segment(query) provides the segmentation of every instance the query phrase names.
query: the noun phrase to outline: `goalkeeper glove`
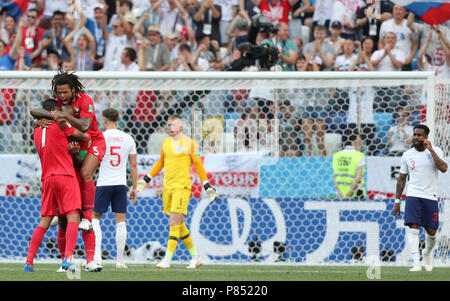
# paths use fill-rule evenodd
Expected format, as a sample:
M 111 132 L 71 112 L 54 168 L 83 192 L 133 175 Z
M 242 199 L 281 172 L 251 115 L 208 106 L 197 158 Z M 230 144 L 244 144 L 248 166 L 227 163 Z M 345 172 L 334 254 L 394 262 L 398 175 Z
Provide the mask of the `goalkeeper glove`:
M 137 181 L 137 192 L 139 193 L 143 191 L 147 186 L 149 182 L 150 182 L 152 178 L 150 176 L 146 175 L 143 177 L 144 178 Z
M 214 188 L 206 181 L 204 184 L 204 188 L 211 202 L 216 200 L 218 196 L 218 194 L 215 188 Z

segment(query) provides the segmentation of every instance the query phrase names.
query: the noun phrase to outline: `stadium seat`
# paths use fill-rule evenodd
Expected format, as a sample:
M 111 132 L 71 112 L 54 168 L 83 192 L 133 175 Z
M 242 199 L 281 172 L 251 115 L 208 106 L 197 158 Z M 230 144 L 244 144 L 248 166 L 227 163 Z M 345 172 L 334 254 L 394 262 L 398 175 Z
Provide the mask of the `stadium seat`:
M 421 121 L 421 115 L 420 111 L 413 111 L 412 113 L 411 111 L 410 117 L 410 121 L 412 126 L 414 126 L 420 123 Z
M 379 112 L 375 112 L 374 114 L 374 118 L 376 126 L 376 127 L 377 138 L 379 138 L 381 143 L 387 143 L 387 134 L 391 125 L 393 121 L 393 114 L 391 113 Z
M 234 112 L 232 113 L 227 113 L 224 115 L 225 123 L 225 131 L 226 133 L 230 132 L 234 132 L 235 122 L 235 121 L 241 117 L 242 113 L 238 112 Z
M 347 126 L 346 121 L 346 112 L 330 112 L 329 116 L 326 120 L 327 127 L 329 132 L 334 133 L 340 134 L 342 135 Z

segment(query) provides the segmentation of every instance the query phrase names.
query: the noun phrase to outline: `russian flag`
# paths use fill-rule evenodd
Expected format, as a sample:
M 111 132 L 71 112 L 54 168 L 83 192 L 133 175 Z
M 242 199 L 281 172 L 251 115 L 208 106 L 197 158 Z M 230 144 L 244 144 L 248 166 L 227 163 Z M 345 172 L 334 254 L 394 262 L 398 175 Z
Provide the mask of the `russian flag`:
M 2 8 L 6 8 L 6 14 L 9 15 L 13 16 L 17 20 L 27 11 L 30 0 L 18 0 L 10 1 L 0 0 L 0 7 Z
M 412 12 L 423 21 L 428 24 L 433 25 L 438 25 L 450 20 L 450 2 L 447 0 L 390 0 L 394 3 L 406 8 L 407 10 Z

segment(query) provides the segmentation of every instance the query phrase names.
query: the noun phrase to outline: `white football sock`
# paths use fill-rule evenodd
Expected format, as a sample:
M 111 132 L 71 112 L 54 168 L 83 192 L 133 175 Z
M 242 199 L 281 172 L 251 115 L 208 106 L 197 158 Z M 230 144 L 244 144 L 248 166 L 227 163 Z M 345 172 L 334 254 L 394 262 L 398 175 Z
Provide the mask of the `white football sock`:
M 427 254 L 432 251 L 436 243 L 436 241 L 437 235 L 432 236 L 427 233 L 426 232 L 426 236 L 425 249 L 424 248 L 423 253 Z
M 97 262 L 101 262 L 102 256 L 101 246 L 102 244 L 102 231 L 100 225 L 100 220 L 98 219 L 92 218 L 92 222 L 93 230 L 95 234 L 95 249 L 94 260 Z
M 419 231 L 421 230 L 417 229 L 409 228 L 409 236 L 408 240 L 410 245 L 412 260 L 413 258 L 413 263 L 415 266 L 420 264 L 419 244 Z
M 116 224 L 116 233 L 115 240 L 116 238 L 117 256 L 117 262 L 119 263 L 123 263 L 123 258 L 126 241 L 127 235 L 126 222 L 121 222 Z

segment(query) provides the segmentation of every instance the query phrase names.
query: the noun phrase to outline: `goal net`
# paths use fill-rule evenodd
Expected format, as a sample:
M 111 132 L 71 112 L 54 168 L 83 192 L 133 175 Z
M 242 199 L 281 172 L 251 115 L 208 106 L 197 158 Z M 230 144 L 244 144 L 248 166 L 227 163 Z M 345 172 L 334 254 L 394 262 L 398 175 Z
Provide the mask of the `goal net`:
M 88 95 L 92 97 L 99 126 L 103 109 L 112 107 L 120 111 L 118 127 L 133 136 L 137 144 L 139 178 L 146 174 L 158 158 L 162 141 L 166 136 L 167 116 L 177 114 L 183 118 L 185 134 L 195 139 L 201 147 L 201 157 L 211 183 L 220 192 L 220 198 L 212 203 L 207 199 L 197 174 L 192 170 L 193 188 L 186 221 L 198 251 L 207 262 L 216 263 L 365 264 L 368 258 L 375 258 L 385 264 L 409 265 L 409 255 L 403 222 L 404 201 L 400 218 L 393 217 L 393 200 L 402 151 L 409 149 L 413 126 L 424 121 L 430 126 L 434 143 L 442 148 L 447 159 L 450 151 L 448 139 L 450 133 L 449 82 L 436 80 L 431 72 L 287 72 L 283 73 L 261 72 L 174 73 L 130 72 L 79 72 Z M 24 72 L 1 72 L 0 77 L 0 167 L 0 260 L 23 260 L 26 256 L 30 237 L 40 218 L 40 163 L 33 144 L 31 108 L 39 107 L 42 101 L 51 96 L 52 72 Z M 169 232 L 168 217 L 162 213 L 162 173 L 156 176 L 134 205 L 128 205 L 127 222 L 128 233 L 125 262 L 138 262 L 156 261 L 164 251 Z M 333 182 L 332 155 L 343 148 L 352 134 L 359 134 L 363 140 L 362 151 L 367 155 L 364 179 L 367 197 L 363 199 L 339 199 Z M 448 265 L 450 214 L 449 172 L 439 178 L 440 238 L 435 254 L 436 265 Z M 116 259 L 114 215 L 109 213 L 102 218 L 104 260 Z M 56 243 L 57 229 L 51 227 L 47 233 L 36 259 L 57 259 L 59 255 Z M 181 241 L 174 256 L 175 261 L 184 262 L 191 258 Z M 83 257 L 83 244 L 80 235 L 76 255 Z

